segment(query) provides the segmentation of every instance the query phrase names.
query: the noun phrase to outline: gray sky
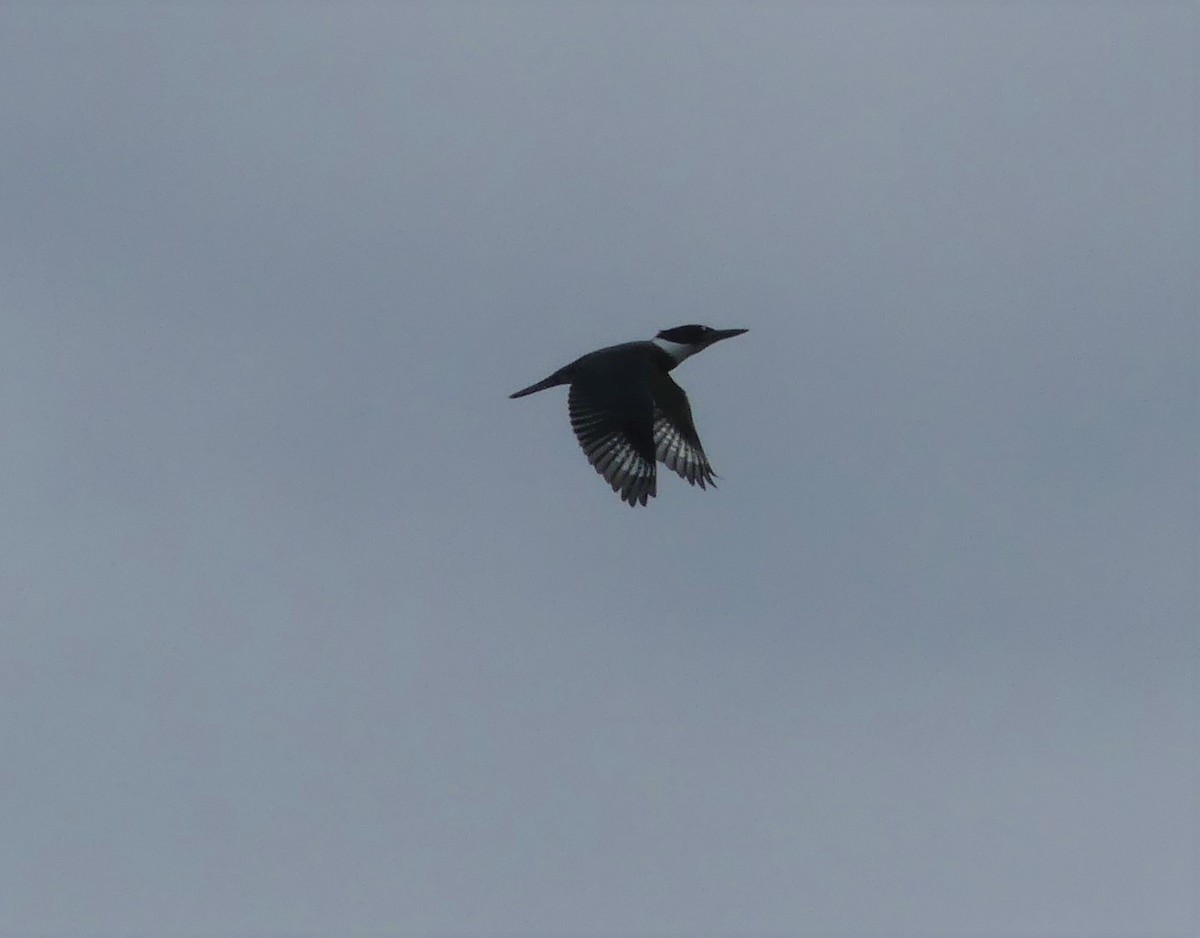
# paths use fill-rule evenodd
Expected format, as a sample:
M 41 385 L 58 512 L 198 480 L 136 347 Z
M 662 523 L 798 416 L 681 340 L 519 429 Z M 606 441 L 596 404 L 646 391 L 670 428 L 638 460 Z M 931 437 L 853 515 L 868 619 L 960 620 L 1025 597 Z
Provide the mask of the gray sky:
M 1197 215 L 1197 11 L 1191 4 L 790 5 L 28 4 L 0 6 L 0 475 L 0 830 L 0 933 L 593 935 L 1193 934 L 1196 921 Z M 667 473 L 649 509 L 625 508 L 587 465 L 570 433 L 562 389 L 513 403 L 505 396 L 590 349 L 691 321 L 751 330 L 679 369 L 722 487 L 701 493 Z

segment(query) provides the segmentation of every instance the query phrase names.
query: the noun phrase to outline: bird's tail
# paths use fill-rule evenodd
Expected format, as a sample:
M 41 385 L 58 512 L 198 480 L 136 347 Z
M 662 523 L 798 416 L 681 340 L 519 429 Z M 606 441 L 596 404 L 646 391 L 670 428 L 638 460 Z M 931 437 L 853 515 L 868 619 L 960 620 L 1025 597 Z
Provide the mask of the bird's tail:
M 514 399 L 526 396 L 551 387 L 569 383 L 571 379 L 566 373 L 566 369 L 561 369 L 548 377 L 530 386 L 509 395 L 510 399 Z

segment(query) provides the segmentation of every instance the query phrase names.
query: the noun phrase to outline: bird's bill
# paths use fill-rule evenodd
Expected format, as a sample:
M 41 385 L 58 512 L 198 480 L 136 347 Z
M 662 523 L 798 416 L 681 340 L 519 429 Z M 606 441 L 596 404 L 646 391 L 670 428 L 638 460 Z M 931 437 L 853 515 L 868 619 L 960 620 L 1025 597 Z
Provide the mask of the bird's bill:
M 742 328 L 740 329 L 736 329 L 714 330 L 716 334 L 716 338 L 712 341 L 717 341 L 741 335 L 749 331 L 747 329 Z

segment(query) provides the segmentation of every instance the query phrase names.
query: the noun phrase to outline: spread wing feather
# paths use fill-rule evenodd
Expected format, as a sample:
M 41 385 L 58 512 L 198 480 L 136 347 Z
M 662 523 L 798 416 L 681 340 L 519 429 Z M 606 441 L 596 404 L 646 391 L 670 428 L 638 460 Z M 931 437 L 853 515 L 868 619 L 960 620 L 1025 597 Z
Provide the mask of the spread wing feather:
M 615 393 L 602 383 L 578 379 L 571 384 L 568 397 L 568 407 L 571 424 L 580 445 L 591 464 L 629 505 L 646 504 L 648 499 L 656 495 L 655 439 L 653 425 L 653 401 L 648 392 L 640 394 L 628 386 Z
M 616 381 L 611 369 L 602 374 L 577 374 L 571 383 L 568 398 L 569 415 L 577 440 L 591 464 L 628 505 L 646 504 L 656 493 L 656 461 L 660 461 L 690 484 L 705 488 L 716 485 L 714 472 L 697 435 L 687 395 L 666 372 L 632 370 Z
M 691 484 L 704 489 L 709 485 L 716 486 L 715 474 L 704 452 L 692 418 L 690 404 L 683 389 L 664 372 L 655 383 L 654 394 L 656 401 L 654 424 L 655 457 Z
M 688 441 L 679 429 L 659 411 L 656 415 L 654 430 L 657 459 L 663 463 L 692 485 L 698 485 L 703 490 L 708 485 L 716 486 L 715 475 L 701 447 Z

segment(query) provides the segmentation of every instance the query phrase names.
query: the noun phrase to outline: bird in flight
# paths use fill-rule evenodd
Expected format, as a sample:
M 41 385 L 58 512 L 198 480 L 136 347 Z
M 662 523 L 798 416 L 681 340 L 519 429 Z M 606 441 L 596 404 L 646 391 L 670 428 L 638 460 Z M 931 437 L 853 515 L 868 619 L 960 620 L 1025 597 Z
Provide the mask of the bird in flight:
M 693 485 L 715 485 L 713 470 L 698 438 L 686 393 L 668 373 L 689 357 L 721 340 L 744 334 L 748 329 L 715 329 L 701 325 L 685 325 L 660 331 L 653 340 L 624 343 L 596 350 L 559 369 L 544 380 L 509 395 L 515 399 L 561 384 L 569 384 L 568 407 L 572 428 L 589 462 L 629 506 L 643 505 L 656 494 L 656 459 Z

